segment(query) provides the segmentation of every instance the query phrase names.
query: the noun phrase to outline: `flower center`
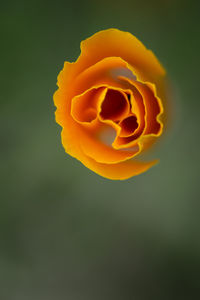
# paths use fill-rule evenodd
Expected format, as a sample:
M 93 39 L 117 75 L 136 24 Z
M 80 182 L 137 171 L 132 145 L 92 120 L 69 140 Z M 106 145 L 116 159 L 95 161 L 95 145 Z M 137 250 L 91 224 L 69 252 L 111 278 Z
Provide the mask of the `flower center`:
M 117 90 L 109 89 L 106 94 L 104 101 L 102 102 L 100 115 L 102 119 L 107 120 L 109 119 L 110 120 L 117 122 L 121 120 L 129 111 L 130 109 L 129 102 L 126 95 Z

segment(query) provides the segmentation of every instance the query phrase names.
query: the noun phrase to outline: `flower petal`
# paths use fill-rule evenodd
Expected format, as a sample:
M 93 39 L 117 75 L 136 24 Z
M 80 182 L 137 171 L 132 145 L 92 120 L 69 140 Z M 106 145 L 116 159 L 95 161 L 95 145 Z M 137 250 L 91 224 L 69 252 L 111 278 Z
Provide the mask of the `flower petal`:
M 122 77 L 118 77 L 125 82 L 127 83 L 126 88 L 128 88 L 131 90 L 130 99 L 132 108 L 132 112 L 137 118 L 138 126 L 134 132 L 134 133 L 129 136 L 125 137 L 121 137 L 120 132 L 116 137 L 112 145 L 115 149 L 119 149 L 132 147 L 133 146 L 137 143 L 137 139 L 142 135 L 145 128 L 145 109 L 144 105 L 143 98 L 136 88 L 131 84 L 130 85 L 129 79 Z
M 153 53 L 149 50 L 134 36 L 128 32 L 121 31 L 117 29 L 107 29 L 99 32 L 95 34 L 81 43 L 81 54 L 77 61 L 79 65 L 77 68 L 77 72 L 79 73 L 85 69 L 103 59 L 103 58 L 113 56 L 120 57 L 129 63 L 137 72 L 136 72 L 139 77 L 139 79 L 147 81 L 154 82 L 159 76 L 163 76 L 165 73 L 164 69 Z
M 90 123 L 96 119 L 98 114 L 98 110 L 99 102 L 103 101 L 107 92 L 107 88 L 103 87 L 98 87 L 100 88 L 93 88 L 89 90 L 86 90 L 83 94 L 75 96 L 72 100 L 71 112 L 72 116 L 77 122 L 82 124 L 86 123 Z
M 129 115 L 127 118 L 125 118 L 119 123 L 119 125 L 121 128 L 121 130 L 119 136 L 122 137 L 127 137 L 133 135 L 135 131 L 138 127 L 137 118 L 134 114 Z
M 152 134 L 159 135 L 161 134 L 163 125 L 159 118 L 163 112 L 163 108 L 162 104 L 160 100 L 156 94 L 156 91 L 155 86 L 148 82 L 144 83 L 139 82 L 135 80 L 134 81 L 126 78 L 127 77 L 121 77 L 121 79 L 123 79 L 133 85 L 139 92 L 142 96 L 145 107 L 146 112 L 145 117 L 145 121 L 146 127 L 144 131 L 144 134 Z
M 133 73 L 129 68 L 128 70 L 128 65 L 124 60 L 119 57 L 106 57 L 95 64 L 83 70 L 83 71 L 73 78 L 73 83 L 72 81 L 71 87 L 73 87 L 75 95 L 80 94 L 95 85 L 105 85 L 103 84 L 111 85 L 115 84 L 115 87 L 121 87 L 122 85 L 119 80 L 118 77 L 123 75 L 121 74 L 124 73 L 128 72 L 129 76 L 128 78 L 132 79 L 135 78 Z M 77 65 L 79 61 L 75 62 L 73 68 L 76 69 L 76 63 Z
M 92 158 L 96 161 L 102 163 L 110 164 L 119 162 L 124 161 L 133 157 L 139 152 L 139 147 L 137 146 L 128 150 L 116 150 L 112 148 L 112 146 L 107 145 L 102 142 L 98 137 L 93 137 L 95 136 L 87 134 L 89 135 L 84 134 L 84 136 L 80 136 L 80 146 L 84 153 L 88 156 Z
M 83 164 L 99 175 L 112 180 L 124 180 L 130 178 L 130 177 L 138 175 L 146 171 L 158 162 L 158 160 L 156 160 L 148 162 L 142 162 L 134 160 L 128 160 L 128 161 L 115 164 L 105 164 L 99 163 L 92 159 L 85 157 L 82 161 Z

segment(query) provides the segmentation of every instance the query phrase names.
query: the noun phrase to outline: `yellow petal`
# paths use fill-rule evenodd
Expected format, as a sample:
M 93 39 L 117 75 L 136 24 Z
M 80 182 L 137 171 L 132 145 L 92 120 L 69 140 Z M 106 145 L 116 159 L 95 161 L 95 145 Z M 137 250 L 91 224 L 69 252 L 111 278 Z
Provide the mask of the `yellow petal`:
M 98 103 L 103 101 L 105 97 L 107 90 L 108 89 L 104 87 L 101 87 L 97 88 L 93 88 L 89 90 L 86 90 L 83 94 L 76 96 L 72 99 L 71 113 L 73 118 L 78 122 L 82 124 L 85 123 L 89 123 L 93 121 L 97 118 L 98 112 Z
M 132 160 L 130 160 L 123 162 L 115 164 L 102 164 L 95 161 L 91 159 L 86 157 L 82 161 L 83 164 L 90 169 L 96 173 L 106 178 L 114 180 L 124 180 L 130 178 L 130 177 L 138 175 L 146 171 L 158 162 L 158 160 L 156 160 L 149 162 L 143 162 Z
M 81 43 L 81 54 L 78 60 L 79 67 L 77 69 L 78 74 L 85 69 L 101 60 L 102 58 L 113 56 L 120 57 L 131 65 L 137 72 L 139 79 L 152 82 L 157 79 L 157 77 L 165 75 L 165 70 L 152 52 L 152 51 L 147 49 L 137 38 L 128 32 L 121 31 L 113 28 L 113 29 L 104 30 L 97 33 L 92 36 Z

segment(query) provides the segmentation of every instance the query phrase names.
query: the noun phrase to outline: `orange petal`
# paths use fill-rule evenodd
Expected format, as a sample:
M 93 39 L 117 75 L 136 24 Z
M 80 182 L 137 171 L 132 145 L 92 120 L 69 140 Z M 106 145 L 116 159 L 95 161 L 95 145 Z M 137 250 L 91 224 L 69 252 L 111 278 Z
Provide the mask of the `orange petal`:
M 82 72 L 77 75 L 74 79 L 72 85 L 75 94 L 80 94 L 95 85 L 103 85 L 105 84 L 113 86 L 113 83 L 115 87 L 122 87 L 122 84 L 118 78 L 121 74 L 121 76 L 125 73 L 127 73 L 129 79 L 135 79 L 135 75 L 133 73 L 129 68 L 128 70 L 128 65 L 124 60 L 119 57 L 108 57 L 99 61 L 95 64 L 89 67 Z M 74 69 L 75 67 L 77 63 L 78 62 L 74 63 Z
M 122 137 L 127 137 L 133 135 L 138 126 L 137 119 L 137 117 L 133 114 L 130 115 L 126 118 L 123 119 L 119 124 L 119 125 L 121 128 L 121 130 L 119 136 Z
M 76 96 L 72 99 L 71 113 L 73 118 L 78 122 L 82 124 L 85 123 L 90 123 L 96 119 L 97 118 L 98 110 L 98 103 L 103 101 L 105 97 L 108 88 L 102 87 L 98 88 L 93 88 L 89 90 L 86 90 L 83 94 Z
M 161 119 L 163 112 L 163 108 L 162 103 L 160 99 L 157 95 L 156 89 L 154 84 L 147 82 L 145 84 L 137 81 L 133 81 L 124 77 L 119 77 L 122 79 L 130 83 L 135 86 L 143 97 L 146 112 L 145 115 L 145 128 L 144 133 L 140 136 L 135 136 L 139 140 L 134 140 L 132 136 L 128 137 L 122 137 L 124 138 L 118 137 L 116 140 L 114 145 L 116 149 L 121 149 L 126 147 L 132 147 L 135 143 L 137 141 L 141 150 L 147 150 L 155 141 L 157 137 L 161 135 L 163 128 L 163 122 L 162 124 Z
M 97 174 L 109 179 L 116 180 L 124 180 L 136 175 L 138 175 L 146 171 L 158 162 L 158 160 L 156 160 L 148 162 L 142 162 L 134 160 L 128 160 L 128 161 L 111 164 L 100 163 L 89 157 L 83 153 L 80 147 L 76 147 L 72 150 L 76 150 L 76 154 L 75 151 L 73 156 L 80 161 L 88 168 L 90 169 Z M 62 131 L 62 141 L 63 145 L 66 145 L 66 138 L 68 139 L 66 136 L 66 132 Z
M 143 97 L 144 103 L 146 110 L 146 128 L 144 132 L 144 134 L 153 134 L 157 135 L 160 133 L 161 129 L 161 123 L 157 120 L 157 116 L 160 114 L 161 110 L 161 109 L 158 102 L 153 93 L 149 88 L 148 86 L 139 82 L 135 81 L 133 84 L 139 91 L 142 95 Z
M 143 162 L 132 160 L 115 164 L 105 164 L 99 163 L 92 159 L 86 157 L 82 160 L 81 160 L 84 165 L 96 173 L 106 178 L 113 180 L 124 180 L 130 178 L 130 177 L 138 175 L 146 171 L 158 162 L 158 160 L 156 160 L 149 162 Z
M 136 131 L 135 130 L 135 134 L 142 133 L 143 130 L 145 126 L 145 109 L 143 99 L 141 95 L 138 91 L 133 85 L 130 85 L 128 86 L 132 92 L 133 97 L 130 98 L 132 107 L 132 113 L 135 114 L 138 120 L 138 123 L 139 125 Z
M 123 161 L 124 161 L 133 157 L 139 152 L 139 147 L 137 146 L 129 150 L 116 150 L 111 147 L 113 146 L 106 145 L 99 140 L 98 139 L 98 138 L 91 135 L 89 135 L 79 136 L 80 140 L 80 146 L 84 153 L 88 156 L 92 158 L 96 161 L 102 163 L 110 164 L 111 163 L 117 163 Z
M 62 143 L 67 153 L 80 160 L 79 154 L 81 149 L 83 154 L 101 163 L 117 163 L 131 158 L 137 154 L 140 148 L 135 147 L 129 151 L 124 150 L 115 150 L 110 146 L 105 144 L 96 136 L 91 133 L 83 128 L 77 128 L 77 126 L 69 126 L 68 130 L 64 129 L 62 131 Z
M 144 133 L 145 134 L 152 134 L 159 135 L 161 134 L 163 125 L 161 121 L 160 122 L 160 117 L 163 112 L 163 107 L 161 101 L 157 95 L 156 93 L 156 89 L 154 85 L 148 82 L 144 83 L 146 84 L 137 81 L 133 81 L 125 77 L 120 78 L 126 81 L 127 81 L 135 87 L 136 87 L 139 92 L 142 96 L 145 107 L 146 112 L 145 115 L 145 121 L 146 127 Z
M 145 109 L 143 99 L 141 95 L 135 87 L 131 84 L 130 85 L 131 80 L 120 76 L 119 79 L 127 83 L 126 88 L 129 88 L 131 91 L 130 98 L 132 109 L 131 109 L 133 114 L 135 114 L 137 118 L 138 126 L 134 132 L 134 133 L 129 136 L 122 137 L 120 134 L 116 136 L 116 138 L 112 144 L 115 149 L 127 148 L 131 147 L 135 144 L 137 143 L 137 139 L 142 135 L 145 128 Z
M 80 72 L 101 60 L 107 57 L 113 56 L 120 57 L 126 61 L 135 69 L 138 76 L 142 80 L 153 82 L 157 79 L 157 77 L 165 75 L 165 70 L 152 52 L 145 47 L 137 38 L 128 32 L 124 32 L 117 29 L 107 29 L 99 32 L 95 34 L 81 43 L 81 54 L 78 59 L 77 62 L 76 74 L 80 73 Z

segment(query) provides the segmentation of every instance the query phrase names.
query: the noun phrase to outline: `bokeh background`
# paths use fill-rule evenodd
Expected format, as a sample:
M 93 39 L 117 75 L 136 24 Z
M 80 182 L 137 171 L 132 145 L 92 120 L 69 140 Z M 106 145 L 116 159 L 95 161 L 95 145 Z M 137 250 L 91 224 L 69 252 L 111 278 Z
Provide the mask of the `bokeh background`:
M 200 101 L 199 97 L 200 9 L 199 1 L 154 0 L 150 1 L 123 0 L 79 1 L 51 1 L 43 0 L 27 1 L 1 2 L 0 18 L 1 46 L 0 150 L 1 169 L 0 210 L 0 299 L 5 300 L 98 300 L 199 299 L 200 287 L 200 226 L 199 159 L 199 121 Z M 60 141 L 61 127 L 55 123 L 52 96 L 56 88 L 56 78 L 65 60 L 74 61 L 80 53 L 80 41 L 99 30 L 114 27 L 133 33 L 149 48 L 153 50 L 167 70 L 171 85 L 172 122 L 167 134 L 156 150 L 155 156 L 161 159 L 161 163 L 146 173 L 125 181 L 109 181 L 93 173 L 76 160 L 66 155 Z

